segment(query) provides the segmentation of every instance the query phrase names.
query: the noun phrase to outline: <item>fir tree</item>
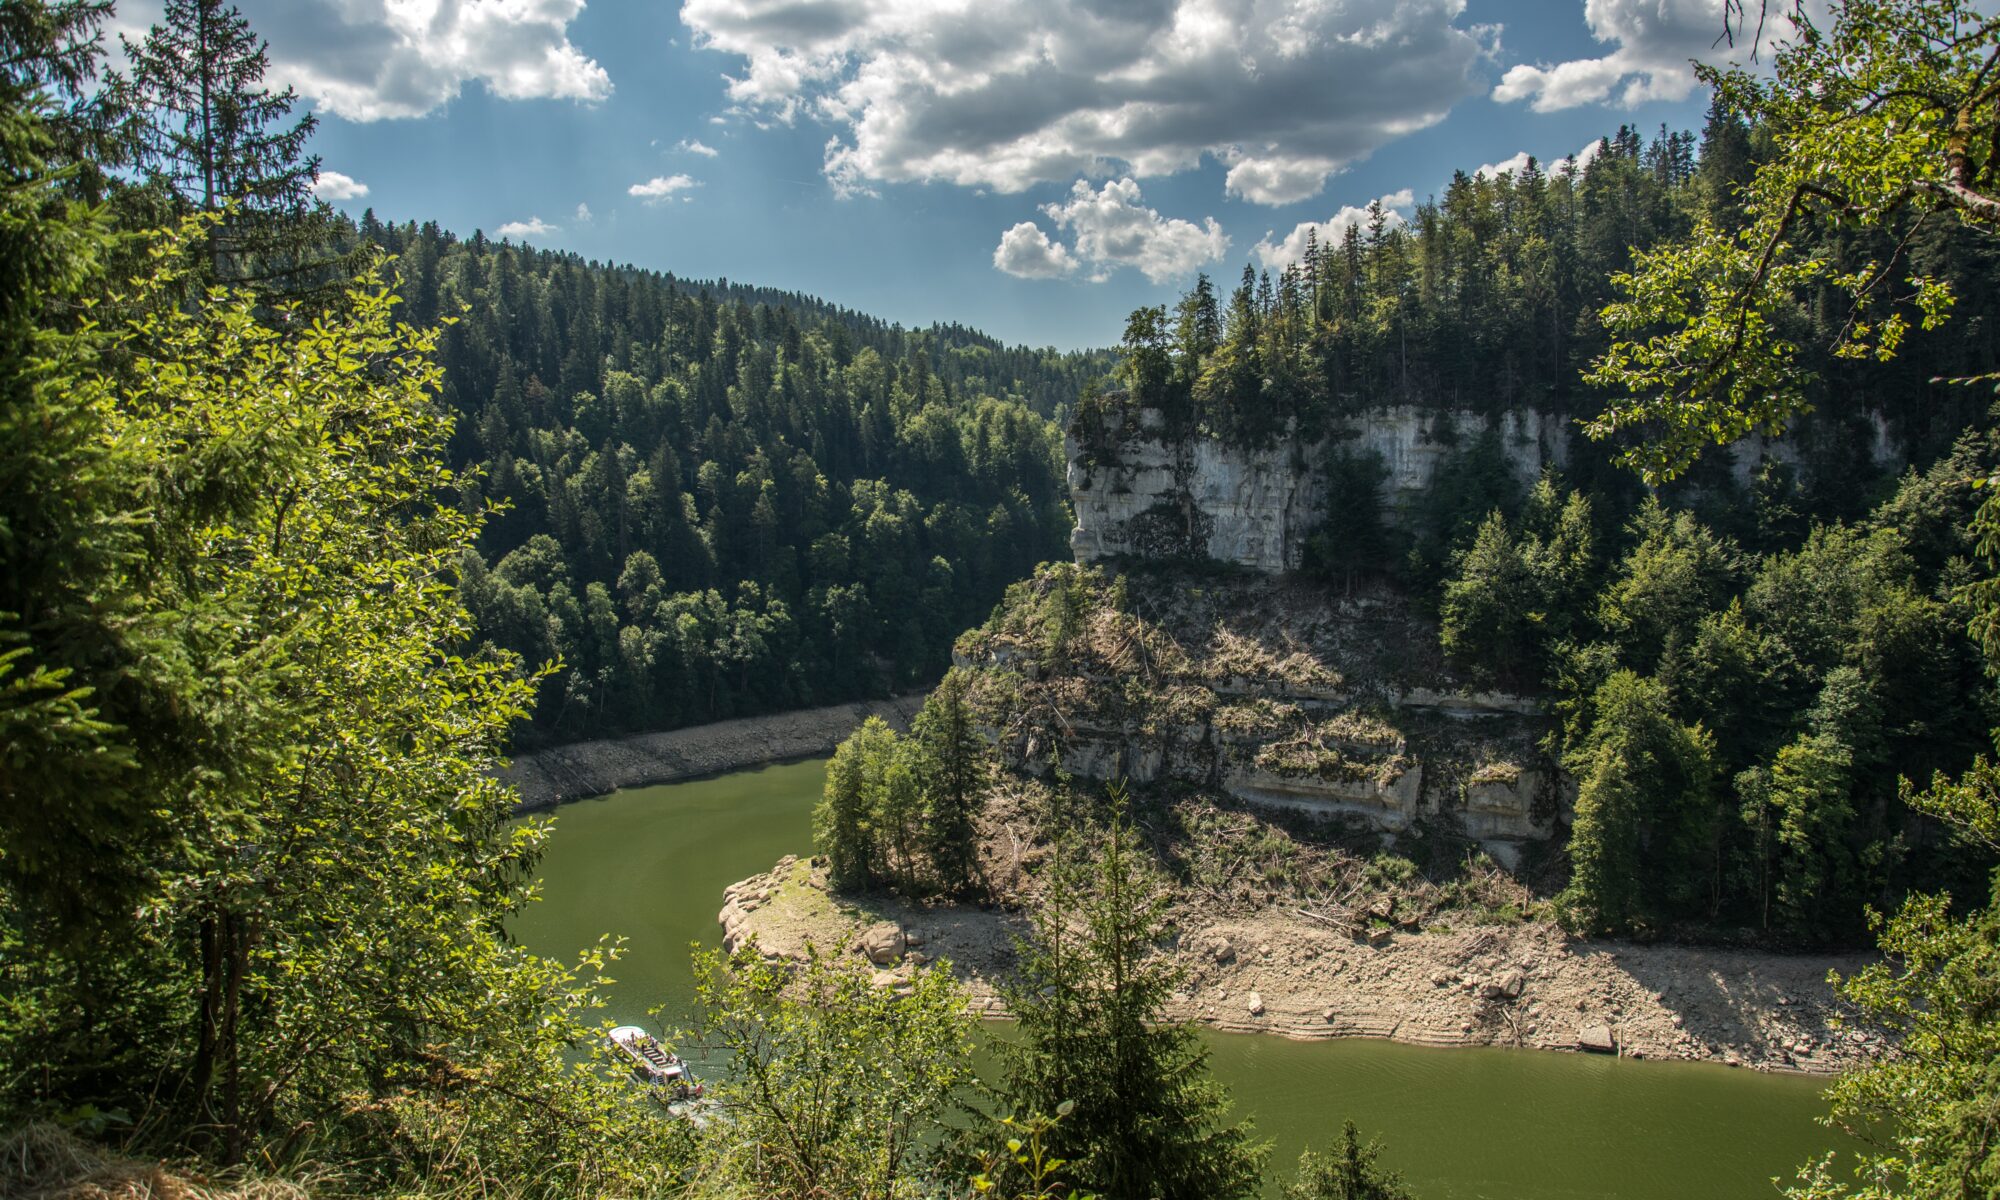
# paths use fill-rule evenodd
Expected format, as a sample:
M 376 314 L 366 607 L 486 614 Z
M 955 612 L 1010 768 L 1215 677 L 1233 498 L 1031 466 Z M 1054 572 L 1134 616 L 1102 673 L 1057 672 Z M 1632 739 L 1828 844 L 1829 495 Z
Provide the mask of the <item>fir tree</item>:
M 1206 1074 L 1208 1052 L 1191 1026 L 1163 1020 L 1164 1005 L 1183 980 L 1184 970 L 1162 951 L 1168 898 L 1144 870 L 1138 838 L 1124 814 L 1122 788 L 1113 786 L 1114 815 L 1093 869 L 1080 869 L 1073 846 L 1057 861 L 1033 920 L 1032 935 L 1019 944 L 1020 972 L 1005 994 L 1021 1037 L 1005 1047 L 1003 1100 L 1017 1114 L 1046 1114 L 1070 1103 L 1068 1115 L 1048 1133 L 1049 1152 L 1071 1163 L 1076 1182 L 1110 1200 L 1214 1200 L 1255 1195 L 1264 1147 L 1252 1141 L 1248 1124 L 1228 1125 L 1228 1092 Z

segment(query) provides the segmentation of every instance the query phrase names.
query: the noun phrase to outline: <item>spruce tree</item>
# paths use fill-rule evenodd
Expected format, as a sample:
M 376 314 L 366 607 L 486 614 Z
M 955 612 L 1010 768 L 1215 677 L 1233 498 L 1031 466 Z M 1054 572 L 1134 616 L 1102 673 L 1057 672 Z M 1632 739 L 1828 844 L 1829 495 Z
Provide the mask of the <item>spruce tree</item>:
M 320 161 L 305 150 L 317 122 L 312 114 L 291 118 L 297 96 L 291 87 L 276 93 L 261 84 L 268 67 L 267 45 L 237 8 L 218 0 L 167 0 L 162 20 L 139 43 L 124 39 L 131 74 L 113 79 L 112 92 L 130 113 L 132 152 L 147 180 L 198 212 L 224 213 L 207 237 L 212 282 L 251 285 L 266 293 L 290 294 L 304 290 L 322 267 L 330 213 L 312 196 Z
M 1344 1126 L 1340 1146 L 1330 1155 L 1323 1156 L 1308 1150 L 1302 1154 L 1296 1176 L 1284 1189 L 1285 1200 L 1415 1200 L 1414 1194 L 1405 1184 L 1400 1174 L 1377 1164 L 1381 1148 L 1379 1141 L 1361 1142 L 1354 1121 L 1348 1120 Z
M 976 728 L 968 699 L 969 675 L 954 667 L 932 693 L 913 724 L 913 734 L 921 750 L 928 821 L 928 856 L 939 883 L 948 892 L 961 892 L 974 884 L 978 866 L 974 818 L 979 809 L 987 776 L 986 744 Z
M 1001 1098 L 1016 1115 L 1049 1114 L 1069 1103 L 1068 1114 L 1047 1133 L 1048 1151 L 1070 1163 L 1075 1183 L 1110 1200 L 1218 1200 L 1255 1195 L 1265 1147 L 1252 1141 L 1248 1123 L 1230 1125 L 1228 1091 L 1207 1074 L 1208 1051 L 1191 1025 L 1164 1020 L 1164 1007 L 1186 973 L 1164 950 L 1167 897 L 1142 864 L 1138 838 L 1124 815 L 1122 789 L 1113 789 L 1114 816 L 1092 868 L 1081 867 L 1073 845 L 1059 855 L 1020 951 L 1020 970 L 1004 996 L 1018 1023 L 1019 1038 L 1005 1046 Z

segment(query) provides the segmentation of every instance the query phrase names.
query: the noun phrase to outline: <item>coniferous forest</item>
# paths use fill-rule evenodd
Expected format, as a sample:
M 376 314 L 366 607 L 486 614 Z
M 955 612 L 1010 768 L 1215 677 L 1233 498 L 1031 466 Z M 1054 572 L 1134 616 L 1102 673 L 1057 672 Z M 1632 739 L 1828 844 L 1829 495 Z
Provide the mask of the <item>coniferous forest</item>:
M 1029 350 L 951 323 L 909 330 L 803 295 L 675 275 L 334 209 L 316 197 L 315 115 L 271 73 L 267 44 L 225 0 L 165 0 L 157 24 L 113 47 L 111 0 L 0 2 L 0 1196 L 109 1196 L 918 1198 L 1411 1200 L 1380 1146 L 1335 1113 L 1289 1179 L 1210 1073 L 1211 1041 L 1175 1011 L 1194 975 L 1240 956 L 1182 938 L 1189 898 L 1214 880 L 1155 851 L 1176 830 L 1228 830 L 1263 896 L 1351 870 L 1349 939 L 1360 954 L 1427 931 L 1400 898 L 1452 896 L 1434 911 L 1597 951 L 1596 938 L 1879 953 L 1837 982 L 1837 1007 L 1871 1057 L 1831 1085 L 1832 1122 L 1860 1139 L 1798 1170 L 1794 1200 L 1955 1200 L 2000 1195 L 2000 699 L 2000 457 L 1992 401 L 2000 369 L 2000 25 L 1960 0 L 1847 0 L 1764 67 L 1698 70 L 1715 99 L 1701 131 L 1611 132 L 1588 158 L 1453 179 L 1402 218 L 1381 207 L 1284 267 L 1133 312 L 1115 350 Z M 707 1106 L 656 1102 L 607 1038 L 616 938 L 544 956 L 516 940 L 554 824 L 519 814 L 506 762 L 522 749 L 927 690 L 907 735 L 871 719 L 830 758 L 800 892 L 845 915 L 895 905 L 1009 922 L 1008 1037 L 982 1034 L 969 985 L 891 926 L 892 945 L 696 950 L 690 1027 L 666 1032 L 710 1071 Z M 1324 694 L 1342 683 L 1295 646 L 1268 654 L 1211 621 L 1216 671 L 1173 675 L 1165 611 L 1214 587 L 1395 612 L 1451 687 L 1493 690 L 1543 726 L 1535 766 L 1573 785 L 1572 804 L 1517 881 L 1458 838 L 1416 829 L 1393 851 L 1302 821 L 1003 762 L 994 726 L 1060 720 L 1110 695 L 1138 740 L 1175 725 L 1149 716 L 1292 670 Z M 1207 562 L 1068 565 L 1067 434 L 1090 464 L 1146 411 L 1171 440 L 1323 453 L 1332 499 L 1295 580 L 1248 579 Z M 1413 503 L 1386 509 L 1387 463 L 1342 444 L 1344 419 L 1397 405 L 1436 415 L 1444 468 Z M 1565 464 L 1529 484 L 1509 467 L 1496 418 L 1527 409 L 1564 422 Z M 1738 474 L 1721 448 L 1748 433 L 1784 434 L 1793 452 Z M 1401 759 L 1400 733 L 1357 707 L 1333 733 Z M 1444 973 L 1410 986 L 1506 998 L 1499 961 L 1486 985 Z M 1291 706 L 1231 692 L 1239 733 Z M 1006 643 L 975 666 L 951 668 L 954 646 Z M 1311 766 L 1367 773 L 1332 750 Z
M 986 613 L 1008 583 L 1065 549 L 1068 527 L 1059 419 L 1083 384 L 1109 369 L 1110 356 L 1010 348 L 957 326 L 910 332 L 803 297 L 579 262 L 572 256 L 442 233 L 433 225 L 382 226 L 367 213 L 356 232 L 364 247 L 394 256 L 405 317 L 421 325 L 449 318 L 438 343 L 443 395 L 455 418 L 448 451 L 468 513 L 497 504 L 468 563 L 463 595 L 485 638 L 532 664 L 563 664 L 541 682 L 532 737 L 653 729 L 889 694 L 935 680 L 957 632 Z

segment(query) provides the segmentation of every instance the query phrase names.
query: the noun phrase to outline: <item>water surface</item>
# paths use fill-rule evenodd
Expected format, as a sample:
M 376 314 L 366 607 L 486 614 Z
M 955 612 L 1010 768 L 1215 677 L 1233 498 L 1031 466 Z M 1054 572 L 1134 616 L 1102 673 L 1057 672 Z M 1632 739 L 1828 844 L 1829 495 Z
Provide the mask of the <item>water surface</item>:
M 1249 1034 L 1213 1034 L 1214 1069 L 1274 1148 L 1272 1177 L 1287 1174 L 1302 1148 L 1332 1140 L 1347 1116 L 1388 1144 L 1385 1156 L 1429 1200 L 1727 1200 L 1775 1196 L 1770 1177 L 1789 1177 L 1797 1163 L 1836 1144 L 1812 1118 L 1825 1111 L 1815 1081 L 1698 1064 L 1660 1063 L 1504 1049 L 1430 1049 L 1366 1040 L 1302 1043 Z M 691 1002 L 689 943 L 716 944 L 722 888 L 810 845 L 810 810 L 824 782 L 823 760 L 752 769 L 698 781 L 634 790 L 562 807 L 541 869 L 545 898 L 514 921 L 515 933 L 534 950 L 568 957 L 606 932 L 625 935 L 630 953 L 614 970 L 612 1018 L 662 1024 L 643 1015 L 659 1005 L 668 1025 L 683 1019 Z

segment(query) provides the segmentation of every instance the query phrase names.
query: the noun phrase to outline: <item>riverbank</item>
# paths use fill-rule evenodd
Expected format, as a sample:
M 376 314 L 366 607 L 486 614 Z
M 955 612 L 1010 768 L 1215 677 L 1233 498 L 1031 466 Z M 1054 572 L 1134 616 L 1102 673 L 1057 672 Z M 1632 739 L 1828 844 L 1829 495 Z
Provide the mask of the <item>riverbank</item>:
M 826 755 L 872 715 L 904 731 L 923 703 L 923 692 L 898 697 L 731 720 L 670 731 L 569 744 L 516 757 L 501 777 L 520 794 L 519 813 L 547 810 L 565 802 L 607 794 L 618 789 L 672 783 L 788 759 Z
M 1357 939 L 1304 916 L 1268 910 L 1251 916 L 1184 919 L 1173 951 L 1188 967 L 1186 990 L 1175 997 L 1167 1015 L 1228 1031 L 1271 1033 L 1294 1039 L 1372 1037 L 1428 1046 L 1506 1046 L 1695 1061 L 1826 1076 L 1860 1065 L 1881 1052 L 1882 1041 L 1874 1031 L 1841 1024 L 1848 1012 L 1827 981 L 1828 971 L 1853 972 L 1870 959 L 1862 955 L 1779 955 L 1743 950 L 1577 940 L 1547 922 L 1476 925 Z M 810 861 L 787 856 L 774 869 L 728 888 L 718 918 L 730 949 L 753 937 L 767 956 L 802 958 L 807 941 L 823 947 L 869 935 L 876 981 L 894 987 L 916 965 L 947 958 L 983 1015 L 1006 1016 L 994 986 L 1012 967 L 1012 937 L 1026 928 L 1020 917 L 991 908 L 911 905 L 892 898 L 837 899 Z

